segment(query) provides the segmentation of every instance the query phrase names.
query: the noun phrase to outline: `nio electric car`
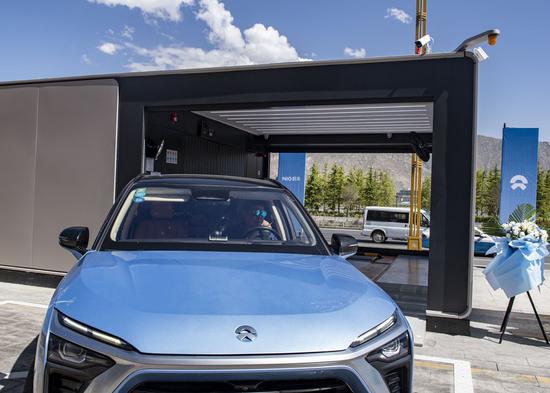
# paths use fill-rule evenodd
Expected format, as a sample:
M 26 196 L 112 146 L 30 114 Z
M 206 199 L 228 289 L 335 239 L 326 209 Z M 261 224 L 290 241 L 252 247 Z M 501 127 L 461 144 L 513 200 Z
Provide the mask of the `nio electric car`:
M 47 312 L 39 338 L 33 371 L 29 375 L 28 383 L 35 392 L 88 393 L 122 392 L 143 393 L 194 392 L 272 392 L 290 393 L 327 392 L 411 392 L 413 347 L 411 330 L 404 316 L 391 298 L 346 260 L 358 250 L 354 237 L 335 234 L 329 246 L 309 215 L 291 192 L 275 181 L 233 177 L 198 175 L 142 175 L 131 181 L 117 199 L 93 244 L 88 246 L 89 230 L 84 227 L 71 227 L 60 233 L 59 244 L 74 254 L 79 260 L 58 286 Z

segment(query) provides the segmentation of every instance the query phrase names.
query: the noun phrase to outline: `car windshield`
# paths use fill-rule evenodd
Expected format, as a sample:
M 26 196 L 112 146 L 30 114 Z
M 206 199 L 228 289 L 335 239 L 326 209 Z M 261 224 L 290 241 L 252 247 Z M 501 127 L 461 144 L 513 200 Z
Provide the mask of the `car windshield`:
M 284 246 L 311 247 L 316 245 L 316 238 L 311 228 L 294 199 L 282 190 L 203 186 L 197 187 L 183 186 L 138 187 L 129 192 L 113 222 L 108 234 L 110 248 L 118 248 L 114 245 L 121 243 L 138 243 L 142 245 L 149 243 L 169 243 L 177 245 L 194 244 L 225 244 L 254 245 L 258 244 Z

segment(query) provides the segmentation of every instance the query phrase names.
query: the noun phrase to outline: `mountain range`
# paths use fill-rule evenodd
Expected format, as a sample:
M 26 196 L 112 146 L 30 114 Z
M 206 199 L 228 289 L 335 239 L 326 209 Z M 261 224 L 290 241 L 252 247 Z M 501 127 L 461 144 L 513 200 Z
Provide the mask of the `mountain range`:
M 315 162 L 322 171 L 326 164 L 329 169 L 334 162 L 342 166 L 346 172 L 354 168 L 362 168 L 366 171 L 371 167 L 376 170 L 383 170 L 389 173 L 395 184 L 397 190 L 410 188 L 410 178 L 411 158 L 411 154 L 393 153 L 344 153 L 340 154 L 314 153 L 307 154 L 307 173 Z M 482 135 L 478 135 L 476 143 L 476 169 L 491 169 L 495 167 L 500 168 L 501 160 L 501 139 Z M 538 161 L 541 168 L 545 170 L 550 170 L 550 142 L 539 142 L 539 148 Z M 431 160 L 423 165 L 423 176 L 430 176 L 431 170 Z M 278 157 L 274 155 L 271 166 L 271 173 L 276 174 L 278 165 Z

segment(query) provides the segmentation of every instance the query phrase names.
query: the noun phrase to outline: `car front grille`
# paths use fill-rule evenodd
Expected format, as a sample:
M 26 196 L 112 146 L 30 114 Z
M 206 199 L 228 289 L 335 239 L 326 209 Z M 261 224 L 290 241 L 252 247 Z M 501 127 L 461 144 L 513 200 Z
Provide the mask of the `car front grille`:
M 328 393 L 353 393 L 343 381 L 332 379 L 326 380 L 302 380 L 284 381 L 280 380 L 274 381 L 233 381 L 211 382 L 169 382 L 153 381 L 142 383 L 134 388 L 131 393 L 221 393 L 238 393 L 242 392 L 251 393 L 311 393 L 315 392 Z

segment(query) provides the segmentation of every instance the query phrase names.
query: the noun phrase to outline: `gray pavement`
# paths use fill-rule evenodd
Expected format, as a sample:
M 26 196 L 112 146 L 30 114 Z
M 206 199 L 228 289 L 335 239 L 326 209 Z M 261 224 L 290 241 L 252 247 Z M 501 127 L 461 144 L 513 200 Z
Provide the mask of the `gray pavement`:
M 24 380 L 30 364 L 34 356 L 37 335 L 40 330 L 46 309 L 54 290 L 47 288 L 13 284 L 0 282 L 0 392 L 18 393 L 22 391 Z

